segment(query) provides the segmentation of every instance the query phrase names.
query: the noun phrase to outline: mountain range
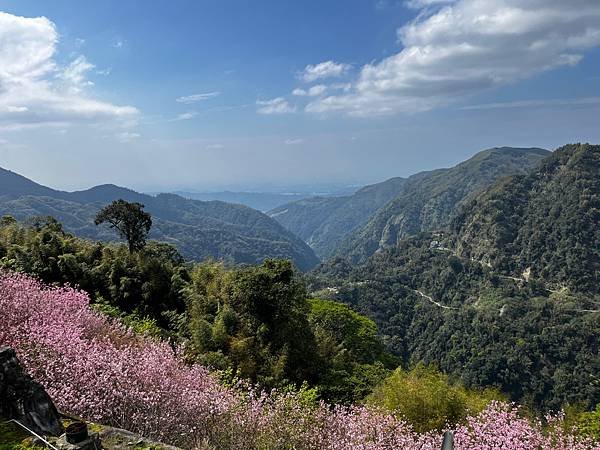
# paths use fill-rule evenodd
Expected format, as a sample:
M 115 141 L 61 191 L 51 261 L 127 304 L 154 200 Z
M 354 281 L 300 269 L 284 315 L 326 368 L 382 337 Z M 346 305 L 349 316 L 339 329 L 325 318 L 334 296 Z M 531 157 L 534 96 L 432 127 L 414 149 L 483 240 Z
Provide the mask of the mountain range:
M 271 210 L 267 213 L 310 245 L 322 260 L 332 256 L 341 256 L 355 262 L 365 261 L 369 256 L 385 248 L 392 247 L 404 238 L 422 231 L 436 229 L 449 223 L 459 207 L 496 181 L 511 175 L 528 172 L 551 152 L 538 148 L 518 148 L 502 147 L 481 151 L 471 158 L 451 168 L 422 172 L 406 178 L 395 178 L 366 187 L 349 196 L 333 198 L 314 197 L 293 202 Z
M 399 238 L 356 265 L 341 257 L 329 259 L 309 275 L 313 295 L 341 301 L 373 319 L 379 327 L 386 346 L 408 365 L 420 361 L 433 364 L 470 386 L 497 386 L 512 399 L 537 407 L 556 409 L 567 403 L 591 407 L 600 401 L 600 386 L 598 382 L 600 333 L 600 145 L 572 144 L 548 153 L 537 150 L 492 150 L 474 157 L 479 168 L 496 153 L 513 155 L 503 161 L 518 163 L 520 155 L 547 155 L 527 172 L 516 167 L 515 174 L 454 202 L 457 209 L 428 225 L 429 230 Z M 404 196 L 402 200 L 419 208 L 429 197 L 424 195 L 411 202 Z M 461 177 L 454 177 L 457 188 Z M 441 217 L 429 212 L 431 218 Z M 395 201 L 388 206 L 402 204 Z
M 266 215 L 249 207 L 216 201 L 206 202 L 188 199 L 174 194 L 162 194 L 151 196 L 113 185 L 100 185 L 87 190 L 72 192 L 59 191 L 41 185 L 11 171 L 0 169 L 0 215 L 13 215 L 18 221 L 34 216 L 52 216 L 62 223 L 66 230 L 82 237 L 107 241 L 115 240 L 115 233 L 107 227 L 93 225 L 94 217 L 103 206 L 119 198 L 132 202 L 141 202 L 154 218 L 150 238 L 174 244 L 185 258 L 197 260 L 213 258 L 233 263 L 257 263 L 267 258 L 289 258 L 302 270 L 308 270 L 317 264 L 318 260 L 313 251 L 300 239 Z

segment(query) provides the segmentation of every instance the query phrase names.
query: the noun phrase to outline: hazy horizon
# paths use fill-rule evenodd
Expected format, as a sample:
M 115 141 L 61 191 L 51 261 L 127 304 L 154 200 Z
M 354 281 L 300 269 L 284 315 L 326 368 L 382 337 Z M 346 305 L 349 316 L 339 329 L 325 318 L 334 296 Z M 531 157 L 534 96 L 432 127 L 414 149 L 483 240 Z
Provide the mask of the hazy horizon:
M 392 178 L 406 178 L 419 173 L 439 169 L 450 168 L 474 156 L 481 151 L 488 150 L 486 148 L 467 156 L 464 160 L 457 161 L 453 164 L 441 167 L 431 167 L 415 172 L 378 179 L 360 182 L 328 182 L 324 180 L 317 180 L 313 182 L 297 183 L 273 183 L 265 182 L 251 183 L 199 185 L 168 185 L 163 187 L 157 186 L 138 187 L 129 185 L 110 182 L 101 182 L 94 184 L 84 184 L 75 187 L 67 188 L 43 183 L 25 174 L 7 167 L 0 167 L 18 174 L 34 182 L 56 190 L 65 191 L 79 191 L 89 189 L 99 185 L 112 184 L 150 195 L 156 195 L 161 193 L 194 194 L 237 193 L 275 194 L 292 196 L 301 194 L 310 195 L 348 195 L 363 187 L 383 182 Z M 542 148 L 540 147 L 526 147 L 530 148 Z M 545 149 L 551 151 L 555 149 Z

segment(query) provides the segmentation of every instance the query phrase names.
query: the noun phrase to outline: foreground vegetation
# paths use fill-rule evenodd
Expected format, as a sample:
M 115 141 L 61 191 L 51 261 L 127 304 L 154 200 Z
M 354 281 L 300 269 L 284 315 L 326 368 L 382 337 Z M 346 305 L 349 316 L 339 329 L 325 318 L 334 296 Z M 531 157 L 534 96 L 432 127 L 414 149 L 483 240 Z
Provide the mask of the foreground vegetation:
M 350 403 L 360 400 L 399 363 L 384 349 L 374 323 L 343 305 L 328 301 L 307 300 L 307 291 L 288 261 L 266 261 L 263 265 L 233 268 L 211 262 L 195 264 L 185 262 L 173 247 L 152 241 L 137 251 L 131 253 L 125 245 L 95 243 L 77 238 L 63 231 L 61 225 L 51 218 L 39 218 L 24 226 L 6 216 L 0 223 L 0 267 L 33 275 L 47 283 L 76 286 L 89 293 L 95 309 L 120 320 L 135 331 L 169 341 L 174 345 L 185 345 L 187 359 L 221 371 L 225 380 L 243 379 L 267 389 L 291 385 L 297 387 L 306 382 L 312 387 L 317 387 L 321 398 L 338 403 Z
M 234 388 L 223 387 L 203 366 L 186 364 L 178 351 L 163 342 L 133 334 L 121 325 L 90 309 L 88 296 L 80 291 L 63 287 L 50 287 L 23 275 L 1 273 L 0 281 L 0 344 L 13 346 L 30 374 L 46 386 L 59 408 L 95 421 L 128 429 L 146 436 L 189 448 L 208 449 L 386 449 L 406 448 L 437 449 L 441 441 L 440 432 L 417 433 L 402 420 L 377 409 L 363 406 L 332 406 L 316 401 L 312 390 L 259 392 L 241 383 Z M 511 405 L 493 402 L 480 413 L 469 417 L 454 428 L 456 447 L 460 449 L 566 449 L 581 450 L 598 448 L 593 442 L 565 433 L 560 416 L 547 417 L 545 424 L 525 418 Z

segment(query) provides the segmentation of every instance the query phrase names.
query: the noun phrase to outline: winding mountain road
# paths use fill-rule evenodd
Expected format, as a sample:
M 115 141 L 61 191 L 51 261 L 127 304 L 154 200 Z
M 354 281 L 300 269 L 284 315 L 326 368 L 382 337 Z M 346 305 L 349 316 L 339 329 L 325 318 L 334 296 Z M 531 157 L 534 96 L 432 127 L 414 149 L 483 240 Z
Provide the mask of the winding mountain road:
M 458 308 L 445 305 L 442 304 L 434 300 L 433 298 L 419 290 L 413 289 L 413 291 L 433 304 L 441 308 L 446 309 L 457 310 Z

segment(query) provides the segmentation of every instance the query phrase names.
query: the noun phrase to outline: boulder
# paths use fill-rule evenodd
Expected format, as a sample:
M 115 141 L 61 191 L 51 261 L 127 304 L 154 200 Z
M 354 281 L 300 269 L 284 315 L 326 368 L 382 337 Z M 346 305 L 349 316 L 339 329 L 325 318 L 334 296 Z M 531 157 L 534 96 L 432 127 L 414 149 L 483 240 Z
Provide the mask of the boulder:
M 36 382 L 24 372 L 13 349 L 5 347 L 0 347 L 0 417 L 16 420 L 38 434 L 46 436 L 60 436 L 64 431 L 58 411 L 42 385 Z

